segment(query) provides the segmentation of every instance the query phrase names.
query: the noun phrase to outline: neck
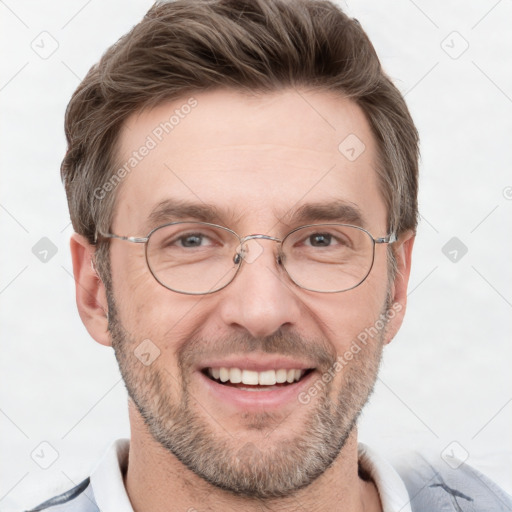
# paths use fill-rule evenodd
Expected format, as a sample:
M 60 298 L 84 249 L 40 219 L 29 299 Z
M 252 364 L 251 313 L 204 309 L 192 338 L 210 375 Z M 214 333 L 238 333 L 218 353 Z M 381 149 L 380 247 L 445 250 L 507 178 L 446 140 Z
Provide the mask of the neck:
M 214 487 L 188 469 L 175 457 L 154 440 L 136 409 L 130 401 L 131 437 L 128 468 L 125 477 L 125 487 L 135 512 L 153 512 L 168 511 L 171 504 L 173 510 L 192 511 L 232 512 L 242 510 L 249 512 L 262 511 L 262 500 L 245 498 Z M 289 497 L 271 500 L 265 504 L 269 510 L 289 511 L 298 509 L 306 511 L 329 510 L 336 512 L 346 511 L 357 512 L 373 512 L 382 510 L 377 490 L 373 483 L 362 480 L 358 475 L 357 432 L 354 428 L 338 457 L 328 470 L 307 487 L 298 491 Z

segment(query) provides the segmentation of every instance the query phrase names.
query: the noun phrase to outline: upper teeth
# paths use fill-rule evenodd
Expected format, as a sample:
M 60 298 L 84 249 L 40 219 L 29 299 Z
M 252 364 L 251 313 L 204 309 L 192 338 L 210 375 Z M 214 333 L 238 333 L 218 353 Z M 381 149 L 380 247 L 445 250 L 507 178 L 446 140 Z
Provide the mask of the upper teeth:
M 304 375 L 305 371 L 298 369 L 288 369 L 268 370 L 260 372 L 249 370 L 242 370 L 238 368 L 231 368 L 221 367 L 219 368 L 208 368 L 208 374 L 212 377 L 222 382 L 241 383 L 249 385 L 273 385 L 277 383 L 282 383 L 286 382 L 291 383 L 298 380 Z

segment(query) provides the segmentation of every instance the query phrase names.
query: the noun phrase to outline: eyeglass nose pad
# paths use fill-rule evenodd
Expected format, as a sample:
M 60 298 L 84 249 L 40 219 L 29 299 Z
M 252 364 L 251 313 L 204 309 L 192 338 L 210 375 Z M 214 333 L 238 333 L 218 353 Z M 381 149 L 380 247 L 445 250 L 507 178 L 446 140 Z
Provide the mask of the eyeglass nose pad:
M 245 249 L 243 245 L 244 244 L 238 244 L 237 248 L 236 246 L 235 254 L 233 258 L 233 263 L 238 266 L 245 257 Z
M 263 247 L 258 241 L 254 239 L 250 239 L 245 241 L 237 247 L 235 256 L 233 260 L 235 264 L 239 264 L 242 258 L 247 263 L 253 263 L 263 252 Z

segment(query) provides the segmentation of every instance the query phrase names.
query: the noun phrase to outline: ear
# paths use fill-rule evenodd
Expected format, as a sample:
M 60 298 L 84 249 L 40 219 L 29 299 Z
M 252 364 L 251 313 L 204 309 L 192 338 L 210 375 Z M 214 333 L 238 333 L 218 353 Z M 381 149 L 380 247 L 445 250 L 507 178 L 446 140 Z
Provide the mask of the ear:
M 389 343 L 394 337 L 402 324 L 406 309 L 407 301 L 407 292 L 408 284 L 411 268 L 412 253 L 415 237 L 415 233 L 411 231 L 407 231 L 400 235 L 398 241 L 393 244 L 393 249 L 397 267 L 396 275 L 391 286 L 391 301 L 388 312 L 388 322 L 385 343 Z
M 107 346 L 111 346 L 110 334 L 108 330 L 108 306 L 104 284 L 98 275 L 94 266 L 94 260 L 95 248 L 81 235 L 74 233 L 71 238 L 70 243 L 76 291 L 76 301 L 80 317 L 90 335 L 99 343 Z

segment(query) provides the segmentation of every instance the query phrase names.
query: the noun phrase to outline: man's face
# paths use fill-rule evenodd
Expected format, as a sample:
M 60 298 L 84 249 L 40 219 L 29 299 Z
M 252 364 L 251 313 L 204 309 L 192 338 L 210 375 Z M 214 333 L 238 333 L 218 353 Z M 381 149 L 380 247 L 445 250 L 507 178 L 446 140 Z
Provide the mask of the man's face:
M 278 243 L 259 239 L 256 259 L 245 263 L 232 283 L 214 294 L 198 296 L 175 293 L 161 286 L 147 269 L 143 245 L 113 240 L 111 244 L 112 289 L 109 300 L 111 338 L 131 398 L 154 438 L 195 473 L 216 486 L 248 496 L 263 498 L 282 496 L 311 482 L 328 468 L 343 447 L 374 384 L 383 345 L 388 339 L 384 327 L 361 343 L 361 333 L 377 324 L 390 305 L 387 299 L 394 290 L 388 279 L 387 245 L 376 245 L 373 269 L 362 285 L 343 293 L 320 293 L 304 290 L 293 284 L 277 261 Z M 375 238 L 385 236 L 387 214 L 376 175 L 376 144 L 362 111 L 352 102 L 324 93 L 287 91 L 249 96 L 227 90 L 195 94 L 196 107 L 181 110 L 180 120 L 168 134 L 156 130 L 187 102 L 187 97 L 128 118 L 121 135 L 119 152 L 121 165 L 152 138 L 157 143 L 121 183 L 112 230 L 116 235 L 143 236 L 158 225 L 177 220 L 205 220 L 228 227 L 242 236 L 259 233 L 281 238 L 299 225 L 326 222 L 347 222 L 346 211 L 356 209 L 363 225 Z M 221 368 L 253 372 L 299 370 L 300 380 L 265 386 L 225 383 L 210 376 Z M 164 201 L 215 208 L 216 218 L 197 218 L 192 208 L 182 219 L 171 212 L 152 223 L 147 218 Z M 295 220 L 294 215 L 303 205 L 315 205 L 316 216 Z M 143 346 L 151 359 L 160 351 L 158 357 L 147 366 L 135 356 Z M 350 135 L 354 152 L 340 145 Z M 343 356 L 352 350 L 353 358 Z M 336 220 L 331 213 L 339 210 Z

